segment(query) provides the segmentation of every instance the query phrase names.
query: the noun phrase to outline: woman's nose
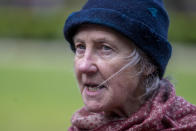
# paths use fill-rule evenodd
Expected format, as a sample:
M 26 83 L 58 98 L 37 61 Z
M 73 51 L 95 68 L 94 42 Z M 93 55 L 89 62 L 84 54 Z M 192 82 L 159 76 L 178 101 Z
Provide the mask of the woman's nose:
M 79 64 L 79 71 L 83 73 L 90 74 L 95 73 L 97 70 L 97 66 L 95 62 L 92 57 L 84 56 L 83 60 L 82 58 Z

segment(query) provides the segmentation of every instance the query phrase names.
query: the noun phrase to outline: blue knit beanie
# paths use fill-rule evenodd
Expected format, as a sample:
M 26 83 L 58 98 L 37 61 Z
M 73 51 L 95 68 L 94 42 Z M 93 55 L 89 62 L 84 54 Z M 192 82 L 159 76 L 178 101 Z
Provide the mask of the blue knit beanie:
M 77 28 L 82 24 L 89 23 L 102 25 L 113 29 L 119 32 L 133 41 L 137 47 L 141 49 L 145 54 L 150 57 L 159 70 L 159 77 L 162 78 L 164 74 L 166 67 L 171 55 L 172 49 L 170 44 L 167 39 L 168 30 L 169 22 L 168 16 L 163 4 L 162 0 L 89 0 L 83 7 L 80 11 L 72 13 L 67 19 L 65 23 L 64 30 L 64 35 L 67 40 L 70 44 L 72 50 L 75 51 L 75 50 L 72 38 L 76 32 Z

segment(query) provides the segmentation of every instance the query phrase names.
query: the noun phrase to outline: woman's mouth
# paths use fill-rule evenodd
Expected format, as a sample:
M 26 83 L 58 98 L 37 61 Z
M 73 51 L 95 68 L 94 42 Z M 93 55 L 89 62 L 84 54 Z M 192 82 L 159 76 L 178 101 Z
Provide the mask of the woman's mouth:
M 105 88 L 106 90 L 106 86 L 105 85 L 93 84 L 85 84 L 84 87 L 84 94 L 91 97 L 99 96 L 103 94 L 104 90 Z
M 106 87 L 105 85 L 91 84 L 85 84 L 85 88 L 86 87 L 88 91 L 95 92 L 103 88 L 107 88 Z

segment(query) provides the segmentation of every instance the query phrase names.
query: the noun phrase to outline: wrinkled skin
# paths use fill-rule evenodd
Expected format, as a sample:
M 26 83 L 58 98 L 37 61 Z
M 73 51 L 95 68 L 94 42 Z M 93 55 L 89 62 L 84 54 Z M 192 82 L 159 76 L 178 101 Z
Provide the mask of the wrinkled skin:
M 140 77 L 139 75 L 135 76 L 132 74 L 136 74 L 138 70 L 136 66 L 132 66 L 128 67 L 121 72 L 106 83 L 100 88 L 96 87 L 116 72 L 130 61 L 131 59 L 128 60 L 124 58 L 128 56 L 133 51 L 134 47 L 133 43 L 128 39 L 117 32 L 113 30 L 106 27 L 95 25 L 84 25 L 79 28 L 73 39 L 76 51 L 75 54 L 75 70 L 76 76 L 78 83 L 86 109 L 92 112 L 104 112 L 110 114 L 114 113 L 122 117 L 128 116 L 139 107 L 139 101 L 135 98 L 136 94 L 142 94 L 137 90 L 139 85 Z

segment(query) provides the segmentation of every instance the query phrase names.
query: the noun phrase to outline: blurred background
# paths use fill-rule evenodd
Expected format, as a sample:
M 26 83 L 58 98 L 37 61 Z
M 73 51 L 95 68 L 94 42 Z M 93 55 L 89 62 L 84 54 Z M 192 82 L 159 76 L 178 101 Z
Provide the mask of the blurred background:
M 63 37 L 63 28 L 65 20 L 70 13 L 80 9 L 83 4 L 87 0 L 5 0 L 1 0 L 0 3 L 0 131 L 65 131 L 70 125 L 70 120 L 73 113 L 83 105 L 79 91 L 77 87 L 73 69 L 73 54 L 69 49 L 69 47 Z M 193 104 L 196 104 L 196 68 L 196 0 L 165 0 L 166 6 L 168 10 L 171 22 L 169 33 L 169 40 L 173 46 L 173 55 L 166 72 L 165 76 L 170 78 L 175 85 L 176 86 L 177 94 L 183 97 Z

